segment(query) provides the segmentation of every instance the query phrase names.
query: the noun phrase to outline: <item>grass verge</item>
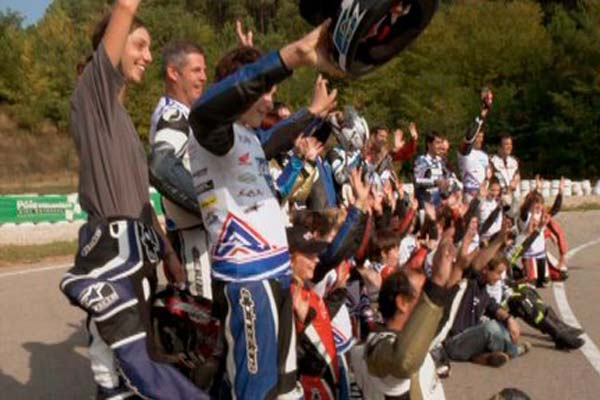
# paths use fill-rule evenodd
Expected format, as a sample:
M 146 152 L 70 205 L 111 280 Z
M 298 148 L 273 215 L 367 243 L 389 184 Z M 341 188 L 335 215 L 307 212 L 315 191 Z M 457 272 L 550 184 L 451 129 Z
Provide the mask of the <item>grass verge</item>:
M 77 249 L 77 241 L 62 241 L 40 245 L 10 245 L 0 246 L 0 264 L 18 264 L 33 263 L 41 261 L 47 258 L 54 257 L 66 256 L 74 254 Z
M 563 207 L 563 211 L 585 211 L 600 210 L 600 204 L 598 203 L 584 203 L 580 204 L 571 206 L 567 206 Z

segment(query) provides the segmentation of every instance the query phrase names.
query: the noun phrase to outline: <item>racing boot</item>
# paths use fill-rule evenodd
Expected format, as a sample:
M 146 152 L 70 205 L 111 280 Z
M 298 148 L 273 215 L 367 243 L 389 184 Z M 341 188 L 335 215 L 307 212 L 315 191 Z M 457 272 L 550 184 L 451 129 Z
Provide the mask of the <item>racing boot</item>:
M 567 324 L 559 318 L 552 308 L 548 307 L 547 309 L 547 313 L 546 318 L 550 317 L 550 318 L 554 320 L 561 329 L 568 332 L 570 334 L 574 336 L 579 336 L 583 334 L 584 330 Z
M 584 340 L 576 336 L 561 328 L 557 320 L 551 317 L 553 316 L 546 315 L 546 316 L 539 326 L 545 332 L 551 336 L 555 343 L 556 348 L 560 350 L 566 350 L 577 349 L 584 344 Z

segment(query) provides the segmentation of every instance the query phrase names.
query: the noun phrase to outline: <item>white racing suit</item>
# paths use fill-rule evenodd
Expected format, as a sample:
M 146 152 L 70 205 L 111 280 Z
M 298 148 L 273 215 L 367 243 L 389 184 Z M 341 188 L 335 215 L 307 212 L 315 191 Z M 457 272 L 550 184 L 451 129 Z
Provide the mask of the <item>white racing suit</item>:
M 292 300 L 290 292 L 291 270 L 285 227 L 286 221 L 276 196 L 265 153 L 256 132 L 235 122 L 261 96 L 289 75 L 277 53 L 273 53 L 252 64 L 248 65 L 211 87 L 193 106 L 189 118 L 194 138 L 188 146 L 195 188 L 205 227 L 209 235 L 212 270 L 214 311 L 222 321 L 227 346 L 225 367 L 232 394 L 237 398 L 300 398 L 301 392 L 296 381 L 296 337 L 293 321 Z
M 150 142 L 152 149 L 150 160 L 150 173 L 152 182 L 163 196 L 162 202 L 165 212 L 168 235 L 185 269 L 188 287 L 191 294 L 211 300 L 212 296 L 210 273 L 210 260 L 208 250 L 208 236 L 203 226 L 199 208 L 195 197 L 189 161 L 188 146 L 190 131 L 188 120 L 189 107 L 167 96 L 162 96 L 152 116 L 150 132 Z

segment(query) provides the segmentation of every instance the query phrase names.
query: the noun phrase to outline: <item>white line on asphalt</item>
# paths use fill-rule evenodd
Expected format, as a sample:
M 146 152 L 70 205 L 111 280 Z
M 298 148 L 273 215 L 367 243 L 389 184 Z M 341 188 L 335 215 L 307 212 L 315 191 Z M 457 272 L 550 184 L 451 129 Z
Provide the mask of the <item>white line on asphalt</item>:
M 0 279 L 14 276 L 25 275 L 33 273 L 49 271 L 63 269 L 73 266 L 72 262 L 71 264 L 67 264 L 57 265 L 46 267 L 40 267 L 4 273 L 0 273 Z
M 576 318 L 568 302 L 566 295 L 565 286 L 563 282 L 555 282 L 553 285 L 553 291 L 558 307 L 560 313 L 567 324 L 578 327 L 582 327 Z M 600 374 L 600 350 L 586 333 L 581 336 L 585 340 L 585 344 L 580 349 L 595 370 Z M 575 247 L 567 253 L 567 259 L 573 256 L 583 249 L 600 243 L 600 238 Z

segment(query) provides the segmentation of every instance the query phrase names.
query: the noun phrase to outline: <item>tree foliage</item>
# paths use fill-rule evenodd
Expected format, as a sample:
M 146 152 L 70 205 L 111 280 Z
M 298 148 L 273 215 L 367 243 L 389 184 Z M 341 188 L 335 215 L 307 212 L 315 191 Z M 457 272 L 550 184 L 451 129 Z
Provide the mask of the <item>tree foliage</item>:
M 447 0 L 443 2 L 430 27 L 408 50 L 382 68 L 358 80 L 332 82 L 340 91 L 339 105 L 352 104 L 366 114 L 370 123 L 404 127 L 410 121 L 416 121 L 422 132 L 434 129 L 447 134 L 456 144 L 479 108 L 478 93 L 482 86 L 492 86 L 497 97 L 488 127 L 488 141 L 493 144 L 502 132 L 515 135 L 518 155 L 528 170 L 538 171 L 547 176 L 598 177 L 600 172 L 598 131 L 600 127 L 600 47 L 600 4 L 595 1 L 540 1 L 524 0 L 502 1 Z M 90 53 L 89 37 L 97 20 L 110 8 L 112 0 L 54 0 L 43 19 L 34 26 L 24 29 L 20 15 L 10 12 L 0 14 L 0 102 L 6 103 L 21 125 L 35 131 L 43 121 L 51 121 L 63 132 L 68 126 L 69 97 L 75 82 L 75 65 Z M 296 0 L 145 0 L 139 14 L 151 30 L 154 64 L 148 71 L 144 84 L 128 93 L 127 105 L 141 134 L 147 134 L 151 112 L 163 89 L 160 74 L 160 49 L 171 39 L 191 39 L 204 46 L 210 73 L 222 54 L 236 45 L 234 22 L 238 18 L 254 30 L 256 46 L 266 51 L 277 49 L 311 29 L 299 16 Z M 309 102 L 316 73 L 312 71 L 299 71 L 278 90 L 279 99 L 297 108 Z

